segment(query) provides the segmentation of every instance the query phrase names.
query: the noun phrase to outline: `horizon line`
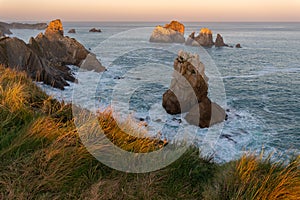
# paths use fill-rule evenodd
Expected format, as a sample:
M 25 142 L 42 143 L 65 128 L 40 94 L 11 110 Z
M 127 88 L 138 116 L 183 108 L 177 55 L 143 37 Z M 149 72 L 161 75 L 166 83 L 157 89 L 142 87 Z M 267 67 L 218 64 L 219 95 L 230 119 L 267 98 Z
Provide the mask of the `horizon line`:
M 163 22 L 167 22 L 174 21 L 172 20 L 165 20 L 149 21 L 147 20 L 143 21 L 137 20 L 139 21 L 129 20 L 64 20 L 60 18 L 54 18 L 50 20 L 0 20 L 0 22 L 5 22 L 9 23 L 16 22 L 45 22 L 45 21 L 49 22 L 56 19 L 60 19 L 63 22 L 82 22 L 82 23 L 86 22 L 90 22 L 95 23 L 95 22 L 114 23 L 118 23 L 116 22 L 123 23 L 152 23 Z M 300 23 L 300 20 L 294 21 L 288 20 L 290 21 L 284 21 L 286 20 L 280 21 L 281 20 L 275 21 L 267 21 L 269 20 L 263 21 L 194 21 L 182 20 L 182 21 L 174 19 L 175 22 L 176 21 L 183 23 Z

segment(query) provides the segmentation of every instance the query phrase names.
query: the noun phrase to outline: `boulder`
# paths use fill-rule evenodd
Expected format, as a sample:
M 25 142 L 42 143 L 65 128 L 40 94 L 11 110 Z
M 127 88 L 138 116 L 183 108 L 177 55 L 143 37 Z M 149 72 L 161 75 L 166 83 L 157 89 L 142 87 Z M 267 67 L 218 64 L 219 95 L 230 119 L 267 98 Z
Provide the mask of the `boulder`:
M 76 30 L 75 29 L 71 29 L 67 32 L 70 33 L 76 33 Z
M 99 29 L 93 28 L 88 31 L 90 32 L 103 32 Z
M 185 42 L 184 33 L 184 29 L 185 29 L 184 25 L 178 22 L 174 21 L 173 20 L 170 24 L 166 24 L 163 28 L 163 26 L 156 26 L 150 38 L 150 42 L 163 43 L 183 43 Z
M 238 48 L 242 48 L 240 44 L 238 44 L 234 47 Z
M 191 124 L 196 125 L 202 127 L 200 128 L 208 127 L 216 123 L 221 122 L 225 120 L 226 114 L 224 116 L 222 115 L 226 112 L 216 104 L 211 102 L 207 96 L 208 94 L 208 79 L 205 74 L 205 66 L 200 60 L 198 55 L 194 55 L 180 50 L 177 57 L 174 62 L 174 70 L 173 77 L 171 82 L 170 89 L 166 91 L 163 95 L 163 100 L 162 105 L 168 114 L 178 114 L 187 112 L 186 120 Z
M 217 37 L 215 43 L 215 47 L 223 47 L 224 46 L 228 47 L 228 45 L 224 43 L 223 37 L 219 34 L 217 34 Z

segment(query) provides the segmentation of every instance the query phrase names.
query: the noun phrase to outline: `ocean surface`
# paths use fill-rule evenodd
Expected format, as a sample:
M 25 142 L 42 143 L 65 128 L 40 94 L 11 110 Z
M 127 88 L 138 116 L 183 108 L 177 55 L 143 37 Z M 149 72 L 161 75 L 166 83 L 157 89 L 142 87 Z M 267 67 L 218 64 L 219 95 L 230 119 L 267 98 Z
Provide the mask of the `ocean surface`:
M 134 22 L 130 23 L 104 22 L 64 22 L 65 35 L 75 38 L 96 55 L 103 65 L 108 68 L 106 72 L 99 74 L 92 72 L 81 72 L 77 67 L 72 67 L 74 73 L 79 80 L 79 84 L 73 84 L 64 91 L 57 90 L 45 85 L 37 83 L 50 94 L 57 98 L 72 101 L 91 110 L 96 110 L 111 105 L 123 117 L 129 115 L 138 121 L 146 121 L 148 125 L 147 130 L 154 136 L 159 132 L 162 138 L 166 138 L 172 141 L 186 140 L 198 146 L 205 155 L 213 155 L 216 162 L 223 162 L 236 159 L 245 152 L 263 150 L 268 153 L 273 153 L 275 158 L 281 157 L 286 158 L 295 152 L 300 154 L 300 23 L 184 23 L 186 27 L 185 38 L 194 30 L 197 34 L 201 28 L 208 27 L 213 31 L 215 39 L 217 32 L 222 35 L 226 43 L 233 46 L 240 42 L 243 48 L 209 48 L 189 47 L 179 44 L 152 44 L 148 42 L 152 31 L 156 25 L 165 24 L 161 22 L 148 23 Z M 210 79 L 209 84 L 209 94 L 211 99 L 219 104 L 227 110 L 228 120 L 209 129 L 201 129 L 187 124 L 184 119 L 184 115 L 171 116 L 166 114 L 161 105 L 163 93 L 168 89 L 172 76 L 173 63 L 177 53 L 180 49 L 199 54 L 201 61 L 206 65 L 206 73 Z M 13 34 L 27 42 L 31 36 L 35 36 L 41 31 L 33 30 L 12 30 Z M 89 33 L 88 30 L 94 27 L 100 28 L 103 33 Z M 67 31 L 75 27 L 77 34 L 68 34 Z

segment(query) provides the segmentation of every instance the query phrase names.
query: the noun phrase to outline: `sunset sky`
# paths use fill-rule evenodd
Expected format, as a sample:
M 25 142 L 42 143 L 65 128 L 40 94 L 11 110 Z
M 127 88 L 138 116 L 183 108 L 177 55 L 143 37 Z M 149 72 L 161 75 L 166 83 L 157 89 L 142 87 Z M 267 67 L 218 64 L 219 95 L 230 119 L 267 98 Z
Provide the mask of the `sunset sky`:
M 174 19 L 182 21 L 218 21 L 216 22 L 228 21 L 300 21 L 300 0 L 201 0 L 117 0 L 53 0 L 49 1 L 35 0 L 0 0 L 0 20 L 13 21 L 35 21 L 50 20 L 55 18 L 59 18 L 65 21 L 168 21 Z

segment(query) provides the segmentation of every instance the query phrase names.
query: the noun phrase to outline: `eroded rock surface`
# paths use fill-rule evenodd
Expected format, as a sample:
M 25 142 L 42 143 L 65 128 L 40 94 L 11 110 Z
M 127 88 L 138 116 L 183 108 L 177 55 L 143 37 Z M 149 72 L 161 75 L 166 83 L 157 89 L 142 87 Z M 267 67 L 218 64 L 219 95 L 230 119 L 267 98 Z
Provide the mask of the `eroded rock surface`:
M 171 82 L 170 89 L 165 92 L 163 96 L 163 100 L 162 104 L 167 113 L 172 114 L 178 114 L 187 112 L 186 119 L 190 124 L 196 125 L 202 128 L 209 127 L 214 124 L 224 121 L 226 117 L 226 113 L 221 107 L 216 104 L 211 102 L 209 98 L 207 97 L 208 93 L 208 79 L 205 74 L 205 67 L 203 63 L 201 63 L 198 55 L 194 55 L 180 50 L 177 57 L 174 62 L 174 70 L 173 77 Z

